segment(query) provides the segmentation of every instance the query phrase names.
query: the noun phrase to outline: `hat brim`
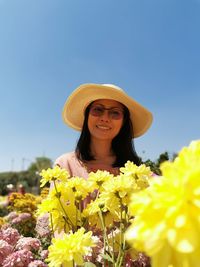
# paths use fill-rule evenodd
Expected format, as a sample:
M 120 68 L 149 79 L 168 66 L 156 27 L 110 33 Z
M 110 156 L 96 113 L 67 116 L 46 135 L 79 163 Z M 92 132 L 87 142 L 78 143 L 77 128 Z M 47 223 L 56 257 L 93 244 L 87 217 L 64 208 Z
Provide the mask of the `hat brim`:
M 114 87 L 108 85 L 98 84 L 82 84 L 70 95 L 65 103 L 63 110 L 62 116 L 65 123 L 69 126 L 76 130 L 81 131 L 83 125 L 84 119 L 84 114 L 85 110 L 90 103 L 98 99 L 109 99 L 117 101 L 121 103 L 126 106 L 129 110 L 130 114 L 130 118 L 132 122 L 133 128 L 134 138 L 138 137 L 142 135 L 147 131 L 151 124 L 153 118 L 152 113 L 132 98 L 127 95 L 124 91 Z

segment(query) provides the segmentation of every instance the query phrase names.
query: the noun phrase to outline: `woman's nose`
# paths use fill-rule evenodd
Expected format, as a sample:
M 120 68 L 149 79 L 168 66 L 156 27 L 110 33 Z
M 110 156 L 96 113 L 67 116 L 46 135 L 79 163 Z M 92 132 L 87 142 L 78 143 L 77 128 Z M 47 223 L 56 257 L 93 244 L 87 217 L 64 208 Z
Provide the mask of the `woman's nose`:
M 109 121 L 110 120 L 109 111 L 108 110 L 104 110 L 104 111 L 100 118 L 102 121 Z

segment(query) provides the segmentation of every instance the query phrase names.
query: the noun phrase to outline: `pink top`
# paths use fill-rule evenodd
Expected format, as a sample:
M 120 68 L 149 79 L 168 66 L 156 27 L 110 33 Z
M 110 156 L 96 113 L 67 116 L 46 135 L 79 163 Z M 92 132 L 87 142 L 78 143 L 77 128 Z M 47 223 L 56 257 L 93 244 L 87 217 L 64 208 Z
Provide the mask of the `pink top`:
M 82 177 L 86 179 L 88 178 L 88 175 L 91 171 L 96 172 L 98 169 L 103 170 L 110 171 L 108 172 L 115 174 L 113 175 L 117 175 L 119 172 L 119 168 L 113 168 L 113 167 L 105 169 L 103 166 L 99 165 L 89 169 L 89 171 L 88 173 L 87 167 L 84 165 L 85 164 L 78 159 L 77 158 L 75 152 L 71 152 L 64 154 L 57 158 L 55 162 L 55 165 L 58 165 L 62 168 L 66 169 L 69 173 L 71 177 L 74 176 Z
M 70 176 L 76 176 L 86 178 L 88 177 L 88 173 L 86 168 L 77 158 L 75 152 L 70 152 L 65 154 L 64 154 L 57 158 L 55 162 L 55 165 L 59 165 L 60 167 L 65 169 L 69 172 Z

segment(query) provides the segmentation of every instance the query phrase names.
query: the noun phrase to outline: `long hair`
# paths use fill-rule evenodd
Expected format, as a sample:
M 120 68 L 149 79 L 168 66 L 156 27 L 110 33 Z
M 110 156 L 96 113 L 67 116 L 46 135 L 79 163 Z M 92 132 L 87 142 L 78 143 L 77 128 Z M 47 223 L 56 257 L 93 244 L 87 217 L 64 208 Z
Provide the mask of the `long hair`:
M 113 163 L 113 167 L 122 167 L 129 160 L 133 162 L 137 165 L 141 165 L 141 160 L 138 156 L 136 152 L 134 147 L 134 143 L 132 138 L 133 134 L 133 129 L 129 111 L 127 107 L 123 105 L 124 109 L 124 115 L 123 124 L 118 134 L 112 141 L 111 147 L 114 154 L 115 154 L 116 158 L 115 162 Z M 77 143 L 77 145 L 75 151 L 78 159 L 83 161 L 85 160 L 87 161 L 94 160 L 94 158 L 91 152 L 90 145 L 91 137 L 88 126 L 88 120 L 89 112 L 91 104 L 86 108 L 84 116 L 85 114 L 85 116 L 81 134 Z

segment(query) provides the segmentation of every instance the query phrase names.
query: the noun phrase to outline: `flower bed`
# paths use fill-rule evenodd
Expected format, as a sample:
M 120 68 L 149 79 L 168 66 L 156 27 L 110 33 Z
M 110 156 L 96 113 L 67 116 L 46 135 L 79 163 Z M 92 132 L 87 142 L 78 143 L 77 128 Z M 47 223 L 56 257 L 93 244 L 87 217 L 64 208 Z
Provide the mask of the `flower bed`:
M 6 213 L 7 215 L 0 218 L 0 266 L 5 267 L 45 267 L 49 266 L 44 262 L 48 255 L 48 246 L 50 245 L 51 235 L 48 225 L 49 223 L 47 219 L 45 220 L 37 219 L 35 213 L 37 209 L 37 203 L 41 202 L 42 198 L 30 194 L 12 193 L 11 195 L 4 197 L 6 205 L 3 206 L 7 211 Z M 43 232 L 39 231 L 42 226 Z M 36 203 L 33 201 L 37 199 Z
M 57 167 L 42 171 L 41 187 L 50 182 L 54 185 L 50 192 L 38 197 L 30 195 L 22 195 L 11 194 L 8 199 L 3 198 L 4 210 L 8 204 L 9 214 L 0 217 L 0 266 L 7 267 L 14 266 L 27 267 L 43 267 L 48 266 L 52 267 L 85 266 L 110 266 L 117 267 L 121 266 L 144 267 L 150 266 L 155 267 L 199 267 L 200 253 L 200 182 L 200 141 L 194 141 L 187 147 L 183 148 L 173 162 L 167 161 L 161 165 L 162 176 L 154 176 L 149 168 L 144 165 L 138 167 L 131 162 L 127 162 L 118 176 L 114 176 L 104 170 L 89 174 L 88 180 L 78 177 L 70 177 L 66 171 Z

